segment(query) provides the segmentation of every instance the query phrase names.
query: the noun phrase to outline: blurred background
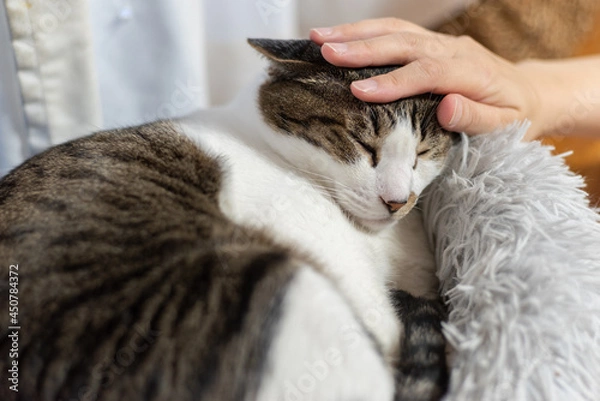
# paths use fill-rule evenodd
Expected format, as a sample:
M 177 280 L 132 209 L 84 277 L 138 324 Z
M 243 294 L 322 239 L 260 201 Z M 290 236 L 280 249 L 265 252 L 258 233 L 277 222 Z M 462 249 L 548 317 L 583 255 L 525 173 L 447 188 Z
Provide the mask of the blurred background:
M 0 162 L 0 177 L 26 158 L 50 146 L 94 131 L 184 115 L 196 109 L 226 104 L 262 71 L 265 62 L 244 42 L 247 37 L 293 38 L 307 37 L 309 28 L 382 17 L 400 17 L 452 35 L 470 35 L 497 54 L 514 61 L 530 58 L 559 58 L 600 52 L 600 0 L 400 0 L 145 0 L 5 0 L 0 6 Z M 584 175 L 593 203 L 600 203 L 600 140 L 564 137 L 565 132 L 546 141 L 555 146 L 558 152 L 574 151 L 567 160 L 573 170 Z
M 567 157 L 567 162 L 572 170 L 584 176 L 586 183 L 588 192 L 594 205 L 600 206 L 600 140 L 587 138 L 575 137 L 566 138 L 558 135 L 544 141 L 556 147 L 556 153 L 561 153 L 570 151 L 574 152 L 571 156 Z M 585 35 L 581 42 L 575 47 L 574 54 L 577 55 L 600 54 L 600 11 L 595 14 L 595 22 L 592 30 L 589 34 Z
M 462 13 L 439 26 L 438 30 L 452 34 L 465 34 L 471 36 L 499 55 L 513 61 L 531 58 L 552 59 L 557 58 L 600 54 L 600 0 L 577 0 L 568 2 L 560 0 L 499 0 L 474 3 Z M 600 140 L 578 137 L 576 132 L 569 132 L 568 117 L 562 125 L 561 131 L 543 141 L 555 147 L 555 153 L 573 152 L 566 160 L 572 170 L 584 176 L 586 183 L 586 189 L 593 205 L 600 205 Z M 577 108 L 585 107 L 583 103 Z

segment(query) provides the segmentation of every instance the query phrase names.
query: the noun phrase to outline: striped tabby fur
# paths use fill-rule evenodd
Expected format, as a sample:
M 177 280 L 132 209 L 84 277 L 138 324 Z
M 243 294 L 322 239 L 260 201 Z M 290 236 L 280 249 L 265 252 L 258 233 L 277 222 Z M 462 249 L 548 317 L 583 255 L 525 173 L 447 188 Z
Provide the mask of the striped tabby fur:
M 439 172 L 453 139 L 434 122 L 435 99 L 420 97 L 385 105 L 367 105 L 350 96 L 347 83 L 356 78 L 381 73 L 382 69 L 344 70 L 327 65 L 309 41 L 255 41 L 251 44 L 272 60 L 270 76 L 259 90 L 259 114 L 252 101 L 243 101 L 246 110 L 205 111 L 182 121 L 156 123 L 100 133 L 57 146 L 27 161 L 0 181 L 0 259 L 2 266 L 0 308 L 8 311 L 8 266 L 19 264 L 19 392 L 10 391 L 5 377 L 0 390 L 1 400 L 392 400 L 435 400 L 444 394 L 446 375 L 440 323 L 445 314 L 437 299 L 432 260 L 413 212 L 401 220 L 413 206 L 421 189 Z M 341 199 L 349 193 L 339 184 L 388 164 L 390 140 L 403 132 L 414 144 L 409 162 L 415 184 L 398 193 L 386 179 L 377 179 L 383 195 L 373 206 L 355 194 L 351 201 Z M 0 313 L 0 369 L 5 376 L 10 366 L 9 316 Z M 406 194 L 405 204 L 396 211 L 382 197 Z M 371 208 L 387 217 L 370 221 Z M 257 219 L 277 212 L 276 220 Z

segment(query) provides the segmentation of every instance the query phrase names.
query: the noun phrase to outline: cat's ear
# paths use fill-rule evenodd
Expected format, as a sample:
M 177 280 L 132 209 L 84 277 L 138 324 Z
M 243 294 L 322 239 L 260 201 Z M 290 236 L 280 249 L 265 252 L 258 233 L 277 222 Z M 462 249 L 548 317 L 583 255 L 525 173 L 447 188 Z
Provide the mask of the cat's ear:
M 324 65 L 328 65 L 327 61 L 322 57 L 319 46 L 310 40 L 287 40 L 265 39 L 248 39 L 248 43 L 254 48 L 268 58 L 268 59 L 277 63 L 291 65 L 300 63 L 302 64 L 306 63 Z

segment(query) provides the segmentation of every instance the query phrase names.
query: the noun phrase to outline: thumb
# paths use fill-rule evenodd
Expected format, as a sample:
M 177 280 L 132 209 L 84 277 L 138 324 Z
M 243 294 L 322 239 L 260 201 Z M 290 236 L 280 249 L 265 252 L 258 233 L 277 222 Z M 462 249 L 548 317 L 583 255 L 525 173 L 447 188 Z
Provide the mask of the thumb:
M 441 126 L 449 131 L 464 132 L 470 135 L 474 135 L 488 133 L 492 132 L 511 123 L 519 118 L 517 111 L 511 108 L 493 106 L 477 102 L 458 94 L 449 94 L 444 97 L 438 106 L 437 113 L 438 120 Z

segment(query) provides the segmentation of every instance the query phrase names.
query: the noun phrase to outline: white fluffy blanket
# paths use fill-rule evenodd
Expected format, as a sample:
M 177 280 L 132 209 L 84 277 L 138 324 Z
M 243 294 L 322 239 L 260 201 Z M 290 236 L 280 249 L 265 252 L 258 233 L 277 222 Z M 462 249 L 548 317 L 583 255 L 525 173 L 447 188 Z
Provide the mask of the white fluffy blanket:
M 527 126 L 519 125 L 497 134 L 465 139 L 465 145 L 451 157 L 451 170 L 429 189 L 422 205 L 427 229 L 435 250 L 441 287 L 450 309 L 449 321 L 445 326 L 445 334 L 454 348 L 450 389 L 444 401 L 559 401 L 600 401 L 600 215 L 588 205 L 582 179 L 568 170 L 562 157 L 550 155 L 550 149 L 537 143 L 523 143 L 519 141 Z

